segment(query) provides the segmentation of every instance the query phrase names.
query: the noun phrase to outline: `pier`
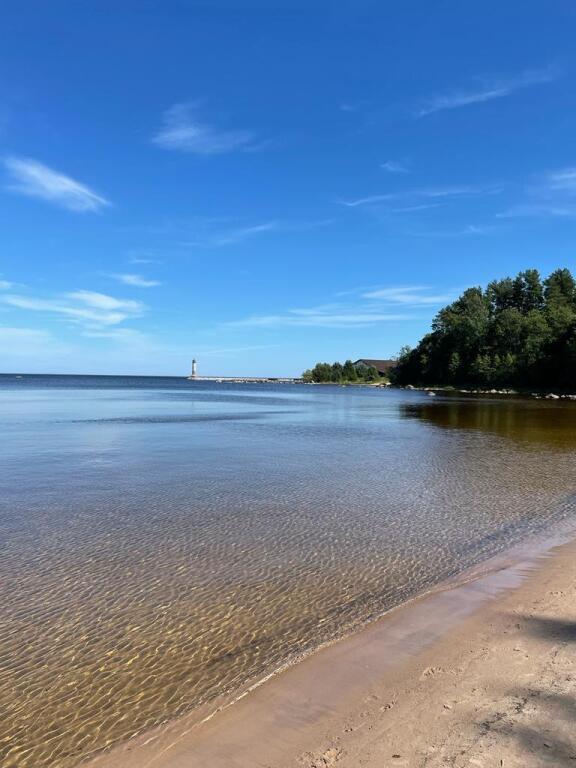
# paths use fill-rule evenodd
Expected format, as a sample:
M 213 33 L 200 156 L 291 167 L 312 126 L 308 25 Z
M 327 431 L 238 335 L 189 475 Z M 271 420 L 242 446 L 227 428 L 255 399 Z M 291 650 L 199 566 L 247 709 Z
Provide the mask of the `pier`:
M 281 383 L 285 384 L 302 383 L 303 379 L 294 377 L 262 377 L 240 376 L 199 376 L 188 376 L 187 379 L 191 381 L 227 383 Z
M 265 377 L 243 376 L 198 376 L 197 371 L 198 364 L 196 358 L 192 359 L 191 375 L 186 378 L 191 381 L 226 383 L 284 383 L 288 384 L 297 383 L 302 383 L 303 380 L 299 377 Z

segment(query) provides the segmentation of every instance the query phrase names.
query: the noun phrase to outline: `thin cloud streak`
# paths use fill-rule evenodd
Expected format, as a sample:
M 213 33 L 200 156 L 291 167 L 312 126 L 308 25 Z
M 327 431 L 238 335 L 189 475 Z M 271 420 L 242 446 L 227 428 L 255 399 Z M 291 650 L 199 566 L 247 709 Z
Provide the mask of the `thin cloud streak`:
M 404 286 L 387 287 L 370 291 L 362 294 L 363 298 L 383 300 L 387 303 L 414 306 L 422 306 L 442 304 L 452 300 L 453 296 L 449 293 L 437 294 L 432 294 L 426 293 L 432 289 L 428 286 L 416 285 Z
M 525 190 L 524 199 L 495 215 L 497 219 L 525 218 L 554 218 L 569 219 L 576 218 L 576 167 L 571 167 L 553 170 L 541 175 L 537 182 Z
M 380 165 L 381 168 L 386 171 L 393 174 L 407 174 L 412 172 L 405 164 L 398 161 L 392 160 L 388 160 Z
M 231 131 L 221 130 L 198 120 L 195 115 L 196 105 L 192 103 L 180 103 L 174 105 L 164 113 L 162 127 L 151 139 L 152 143 L 165 150 L 173 150 L 200 155 L 212 155 L 223 154 L 241 150 L 246 151 L 254 151 L 260 146 L 251 132 L 242 130 Z
M 256 315 L 225 323 L 229 327 L 290 328 L 347 328 L 351 329 L 372 326 L 383 323 L 413 320 L 421 315 L 411 313 L 420 311 L 452 301 L 456 295 L 454 291 L 434 292 L 429 285 L 401 285 L 356 289 L 337 293 L 337 297 L 350 296 L 350 300 L 346 302 L 334 302 L 308 307 L 293 308 L 278 314 Z
M 568 193 L 576 193 L 576 167 L 569 167 L 560 170 L 548 173 L 546 177 L 548 188 L 553 191 L 560 191 Z
M 112 274 L 111 277 L 126 285 L 143 288 L 147 288 L 156 287 L 162 285 L 161 281 L 146 278 L 142 275 L 130 273 L 123 273 L 119 274 Z
M 567 219 L 576 218 L 576 204 L 570 205 L 551 204 L 542 203 L 538 204 L 522 204 L 514 206 L 502 212 L 496 214 L 496 218 L 501 219 L 528 218 L 563 218 Z
M 331 314 L 299 314 L 295 312 L 291 314 L 277 315 L 253 316 L 237 321 L 231 321 L 226 325 L 240 327 L 261 327 L 272 328 L 295 327 L 340 328 L 355 328 L 372 326 L 384 322 L 399 321 L 409 319 L 408 315 L 402 314 L 367 312 Z
M 43 329 L 28 328 L 24 327 L 2 326 L 0 330 L 0 352 L 5 362 L 12 358 L 23 362 L 27 365 L 31 359 L 35 361 L 45 359 L 52 362 L 55 355 L 64 355 L 72 352 L 72 348 L 54 337 L 50 332 Z
M 352 208 L 379 203 L 402 200 L 435 199 L 455 198 L 460 197 L 498 194 L 502 191 L 502 187 L 493 185 L 491 186 L 477 186 L 466 185 L 460 186 L 414 189 L 400 192 L 374 195 L 347 201 L 343 200 L 338 202 L 342 205 Z
M 198 234 L 194 239 L 182 241 L 179 244 L 186 247 L 198 247 L 217 248 L 242 242 L 257 235 L 276 230 L 279 222 L 272 221 L 250 226 L 243 227 L 217 228 L 212 226 L 210 221 L 204 222 L 200 221 L 197 226 Z
M 19 309 L 63 316 L 73 322 L 92 328 L 96 328 L 119 325 L 126 320 L 138 317 L 145 311 L 146 307 L 142 302 L 117 298 L 93 291 L 81 290 L 67 293 L 52 299 L 24 296 L 16 294 L 9 294 L 0 296 L 0 303 Z
M 12 180 L 7 189 L 18 194 L 44 200 L 76 212 L 97 212 L 110 205 L 109 201 L 96 193 L 87 186 L 35 160 L 28 158 L 10 156 L 3 159 L 3 164 Z
M 405 233 L 413 237 L 436 238 L 451 238 L 464 237 L 476 235 L 483 235 L 493 231 L 495 227 L 493 226 L 468 225 L 459 229 L 449 230 L 425 231 L 416 231 Z
M 192 229 L 198 229 L 198 235 L 189 240 L 180 241 L 180 246 L 191 247 L 198 247 L 217 248 L 240 243 L 248 239 L 270 232 L 304 232 L 328 226 L 333 223 L 335 219 L 328 219 L 306 222 L 294 222 L 274 220 L 248 226 L 236 226 L 226 225 L 227 219 L 208 219 L 192 222 Z
M 559 75 L 558 69 L 552 67 L 539 70 L 527 70 L 512 78 L 494 80 L 474 89 L 455 91 L 447 94 L 435 96 L 427 100 L 415 113 L 415 117 L 424 117 L 443 110 L 450 110 L 475 104 L 482 103 L 508 96 L 519 90 L 533 86 L 553 82 Z

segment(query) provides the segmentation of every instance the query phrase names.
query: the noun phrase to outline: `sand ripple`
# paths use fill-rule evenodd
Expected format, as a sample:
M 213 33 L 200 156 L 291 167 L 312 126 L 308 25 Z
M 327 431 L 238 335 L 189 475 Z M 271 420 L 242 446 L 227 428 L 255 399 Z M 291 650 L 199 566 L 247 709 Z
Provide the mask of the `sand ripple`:
M 186 711 L 271 670 L 286 660 L 350 629 L 374 615 L 529 534 L 574 513 L 572 452 L 567 450 L 573 423 L 566 424 L 566 440 L 532 450 L 525 440 L 525 416 L 518 405 L 523 440 L 515 441 L 507 413 L 505 437 L 496 430 L 466 429 L 459 424 L 434 424 L 431 415 L 403 414 L 397 401 L 382 392 L 344 396 L 336 392 L 295 397 L 276 392 L 273 401 L 249 403 L 250 416 L 226 393 L 218 419 L 207 418 L 215 396 L 190 404 L 190 397 L 148 396 L 135 405 L 129 394 L 89 404 L 93 413 L 86 413 L 86 393 L 71 405 L 59 401 L 57 414 L 44 401 L 18 423 L 6 421 L 7 444 L 3 450 L 0 585 L 0 702 L 3 726 L 0 738 L 0 763 L 6 768 L 69 768 L 94 753 Z M 184 411 L 174 418 L 179 401 Z

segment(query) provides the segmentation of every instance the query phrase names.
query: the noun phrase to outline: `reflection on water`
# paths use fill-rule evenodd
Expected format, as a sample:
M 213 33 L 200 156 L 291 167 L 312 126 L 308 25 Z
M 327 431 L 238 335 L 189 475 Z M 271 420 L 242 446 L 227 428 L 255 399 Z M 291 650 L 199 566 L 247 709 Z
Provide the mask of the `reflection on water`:
M 0 422 L 4 439 L 0 447 L 0 611 L 0 702 L 4 723 L 0 741 L 0 763 L 11 768 L 69 768 L 93 753 L 255 679 L 291 657 L 349 630 L 371 617 L 534 532 L 573 515 L 574 406 L 566 404 L 434 400 L 412 393 L 319 387 L 212 385 L 177 380 L 64 378 L 0 379 Z
M 502 399 L 443 398 L 433 402 L 406 403 L 401 406 L 401 413 L 408 418 L 416 418 L 437 426 L 467 430 L 479 430 L 524 443 L 527 449 L 531 446 L 536 450 L 544 444 L 558 449 L 573 450 L 576 442 L 576 404 L 569 402 L 561 404 L 536 400 L 512 400 L 507 397 Z

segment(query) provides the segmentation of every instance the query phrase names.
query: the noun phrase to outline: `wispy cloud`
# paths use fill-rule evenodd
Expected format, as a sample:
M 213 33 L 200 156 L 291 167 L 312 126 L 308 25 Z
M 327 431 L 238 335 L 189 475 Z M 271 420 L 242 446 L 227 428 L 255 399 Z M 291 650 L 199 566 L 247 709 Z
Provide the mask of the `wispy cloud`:
M 436 200 L 461 197 L 499 194 L 503 189 L 499 186 L 494 185 L 486 186 L 480 186 L 465 185 L 461 186 L 454 186 L 413 189 L 399 192 L 380 194 L 349 200 L 338 201 L 343 205 L 349 207 L 357 207 L 391 202 L 401 200 L 412 200 L 417 201 L 420 199 Z
M 112 274 L 111 277 L 126 285 L 143 288 L 149 288 L 162 285 L 161 281 L 146 278 L 142 275 L 130 273 L 122 273 L 120 274 Z
M 261 224 L 233 229 L 225 233 L 214 236 L 213 244 L 218 247 L 241 242 L 256 235 L 275 230 L 278 226 L 278 222 L 274 221 L 270 221 Z
M 13 285 L 13 283 L 4 280 L 0 280 L 0 290 L 8 290 L 12 289 Z
M 30 158 L 10 156 L 3 159 L 4 166 L 7 171 L 11 181 L 7 188 L 15 193 L 44 200 L 76 212 L 96 212 L 110 205 L 109 201 L 97 194 L 87 186 Z
M 458 227 L 453 229 L 449 229 L 426 231 L 413 231 L 406 233 L 414 237 L 431 238 L 453 238 L 466 237 L 476 235 L 484 235 L 489 233 L 495 229 L 494 226 L 470 224 L 463 227 Z
M 496 218 L 503 219 L 526 218 L 565 218 L 569 219 L 576 218 L 576 203 L 571 205 L 567 204 L 541 203 L 526 203 L 513 206 L 506 210 L 496 214 Z
M 402 207 L 394 208 L 389 209 L 391 213 L 411 213 L 442 207 L 443 203 L 423 203 L 421 204 L 411 205 Z
M 532 183 L 524 189 L 523 199 L 495 216 L 500 219 L 527 218 L 552 218 L 571 219 L 576 218 L 576 167 L 567 167 L 562 169 L 557 169 L 543 174 Z
M 125 253 L 128 263 L 135 265 L 158 265 L 163 263 L 154 250 L 147 248 L 132 248 Z
M 400 286 L 386 287 L 372 290 L 362 294 L 363 298 L 381 300 L 387 303 L 416 307 L 417 306 L 440 305 L 452 300 L 453 296 L 451 293 L 430 293 L 431 289 L 430 286 L 416 285 L 410 285 L 406 286 Z
M 481 103 L 508 96 L 519 90 L 533 86 L 548 83 L 556 79 L 559 75 L 559 71 L 554 67 L 548 67 L 543 69 L 525 71 L 516 76 L 505 78 L 498 78 L 490 80 L 483 79 L 477 87 L 454 91 L 446 94 L 436 95 L 426 100 L 415 112 L 417 117 L 423 117 L 444 110 L 450 110 L 475 104 Z
M 410 319 L 410 315 L 398 312 L 398 305 L 402 302 L 396 302 L 396 311 L 383 309 L 382 302 L 366 301 L 367 296 L 359 295 L 355 292 L 345 292 L 353 299 L 346 303 L 341 302 L 324 304 L 311 307 L 293 308 L 277 314 L 252 315 L 226 324 L 239 327 L 280 328 L 338 328 L 342 329 L 367 327 L 380 324 Z
M 406 174 L 411 172 L 405 163 L 393 160 L 389 160 L 379 165 L 382 169 L 390 173 L 397 174 Z
M 148 344 L 151 338 L 146 334 L 136 329 L 119 327 L 105 328 L 90 327 L 82 330 L 82 337 L 111 340 L 116 342 L 127 343 L 131 345 L 139 344 Z
M 0 352 L 4 365 L 10 366 L 10 360 L 14 360 L 19 365 L 28 365 L 30 361 L 47 360 L 53 361 L 55 356 L 66 354 L 71 351 L 70 347 L 57 339 L 47 330 L 22 327 L 0 326 Z
M 233 347 L 205 347 L 196 345 L 194 348 L 197 355 L 203 357 L 221 357 L 225 356 L 226 358 L 235 357 L 248 352 L 266 350 L 276 348 L 280 345 L 274 344 L 265 344 L 263 345 L 252 345 Z
M 570 167 L 548 173 L 545 180 L 549 190 L 554 191 L 560 191 L 571 194 L 576 194 L 576 167 Z
M 429 285 L 411 285 L 366 287 L 337 292 L 338 301 L 307 307 L 290 308 L 280 313 L 268 314 L 254 314 L 244 318 L 225 323 L 226 326 L 276 329 L 297 328 L 354 329 L 389 323 L 412 320 L 424 316 L 434 308 L 453 300 L 458 293 L 452 290 L 439 292 Z
M 355 328 L 372 326 L 381 323 L 408 319 L 405 314 L 397 314 L 367 311 L 349 312 L 339 311 L 325 312 L 324 311 L 300 313 L 296 310 L 290 310 L 287 314 L 263 315 L 255 315 L 237 321 L 233 321 L 227 324 L 233 326 L 261 327 L 272 328 L 295 327 L 338 328 Z
M 145 305 L 138 301 L 117 298 L 97 292 L 85 290 L 81 290 L 73 292 L 65 293 L 53 298 L 45 298 L 33 297 L 15 294 L 3 294 L 0 298 L 1 303 L 19 309 L 63 316 L 67 318 L 72 322 L 95 329 L 103 327 L 119 325 L 126 320 L 140 316 L 145 310 Z
M 179 244 L 188 247 L 217 248 L 240 243 L 266 233 L 275 232 L 304 232 L 328 226 L 333 223 L 334 219 L 326 219 L 310 221 L 292 221 L 272 220 L 254 224 L 240 225 L 236 219 L 216 218 L 198 218 L 171 228 L 172 231 L 180 229 L 184 235 Z
M 187 239 L 180 241 L 180 245 L 191 247 L 216 248 L 239 243 L 258 235 L 276 230 L 278 226 L 278 221 L 270 221 L 247 226 L 235 226 L 228 220 L 216 219 L 197 219 L 186 224 L 182 227 L 186 231 Z
M 174 150 L 201 155 L 209 155 L 222 154 L 237 151 L 253 151 L 260 146 L 253 133 L 245 130 L 223 130 L 202 122 L 196 117 L 197 104 L 191 103 L 182 103 L 174 105 L 164 113 L 162 127 L 152 138 L 152 142 L 163 149 Z

